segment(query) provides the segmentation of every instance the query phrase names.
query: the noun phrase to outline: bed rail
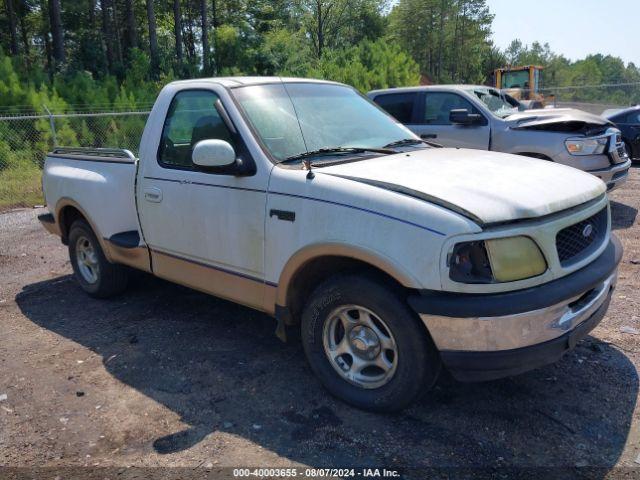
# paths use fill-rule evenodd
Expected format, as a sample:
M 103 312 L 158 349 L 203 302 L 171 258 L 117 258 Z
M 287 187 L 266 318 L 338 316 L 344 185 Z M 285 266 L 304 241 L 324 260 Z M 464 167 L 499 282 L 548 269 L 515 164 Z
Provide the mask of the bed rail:
M 50 157 L 75 159 L 80 160 L 104 162 L 117 163 L 135 163 L 136 158 L 130 150 L 125 149 L 103 148 L 77 147 L 57 147 L 52 151 L 46 155 Z

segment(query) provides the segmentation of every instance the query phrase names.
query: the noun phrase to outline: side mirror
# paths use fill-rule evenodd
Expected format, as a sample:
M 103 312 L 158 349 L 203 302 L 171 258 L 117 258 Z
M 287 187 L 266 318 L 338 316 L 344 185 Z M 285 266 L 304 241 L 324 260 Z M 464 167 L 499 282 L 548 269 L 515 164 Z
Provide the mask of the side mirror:
M 197 142 L 192 151 L 192 160 L 193 164 L 200 167 L 216 169 L 224 169 L 235 165 L 236 161 L 236 153 L 233 147 L 227 141 L 216 139 L 208 139 Z
M 473 114 L 469 113 L 467 109 L 451 109 L 449 119 L 451 123 L 456 124 L 467 126 L 482 124 L 482 116 L 478 114 Z

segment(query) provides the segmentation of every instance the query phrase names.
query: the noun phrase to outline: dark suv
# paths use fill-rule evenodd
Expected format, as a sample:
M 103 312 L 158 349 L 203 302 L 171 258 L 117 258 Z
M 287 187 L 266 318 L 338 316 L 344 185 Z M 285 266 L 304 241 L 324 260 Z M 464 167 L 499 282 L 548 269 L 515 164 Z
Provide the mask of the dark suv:
M 608 110 L 603 112 L 603 116 L 615 124 L 617 128 L 621 131 L 624 143 L 628 154 L 631 159 L 636 162 L 640 161 L 640 104 L 636 106 L 621 110 Z

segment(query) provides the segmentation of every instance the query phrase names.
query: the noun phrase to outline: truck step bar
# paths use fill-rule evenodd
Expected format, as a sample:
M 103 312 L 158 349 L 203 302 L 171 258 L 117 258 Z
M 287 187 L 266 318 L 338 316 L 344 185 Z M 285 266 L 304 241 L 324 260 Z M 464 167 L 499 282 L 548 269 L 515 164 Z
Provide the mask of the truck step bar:
M 80 160 L 131 164 L 135 163 L 136 159 L 135 155 L 129 150 L 125 149 L 103 148 L 71 147 L 57 147 L 46 156 L 53 157 L 64 158 Z

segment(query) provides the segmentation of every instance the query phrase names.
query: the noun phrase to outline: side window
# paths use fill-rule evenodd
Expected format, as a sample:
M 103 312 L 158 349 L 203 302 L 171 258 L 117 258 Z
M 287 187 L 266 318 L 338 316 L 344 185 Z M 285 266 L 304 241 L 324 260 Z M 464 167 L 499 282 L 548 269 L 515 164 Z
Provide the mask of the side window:
M 640 123 L 640 112 L 629 112 L 627 113 L 619 114 L 610 118 L 614 123 L 627 124 L 636 124 Z
M 191 160 L 193 148 L 199 141 L 207 139 L 218 139 L 227 141 L 233 145 L 232 135 L 215 108 L 215 104 L 219 97 L 213 92 L 201 90 L 187 90 L 177 93 L 171 103 L 164 124 L 158 154 L 158 162 L 165 167 L 190 168 L 194 167 Z
M 615 123 L 620 123 L 625 124 L 623 123 L 628 123 L 628 115 L 626 114 L 621 114 L 623 115 L 618 115 L 611 118 L 611 121 Z
M 425 113 L 423 123 L 431 125 L 452 125 L 449 119 L 450 111 L 454 109 L 466 109 L 471 113 L 480 113 L 470 102 L 458 94 L 446 92 L 434 92 L 425 94 Z
M 403 124 L 408 124 L 412 123 L 414 104 L 418 93 L 396 93 L 392 94 L 386 94 L 375 97 L 374 102 L 376 103 Z
M 626 123 L 637 125 L 640 124 L 640 112 L 635 111 L 628 114 L 624 120 L 625 124 Z

